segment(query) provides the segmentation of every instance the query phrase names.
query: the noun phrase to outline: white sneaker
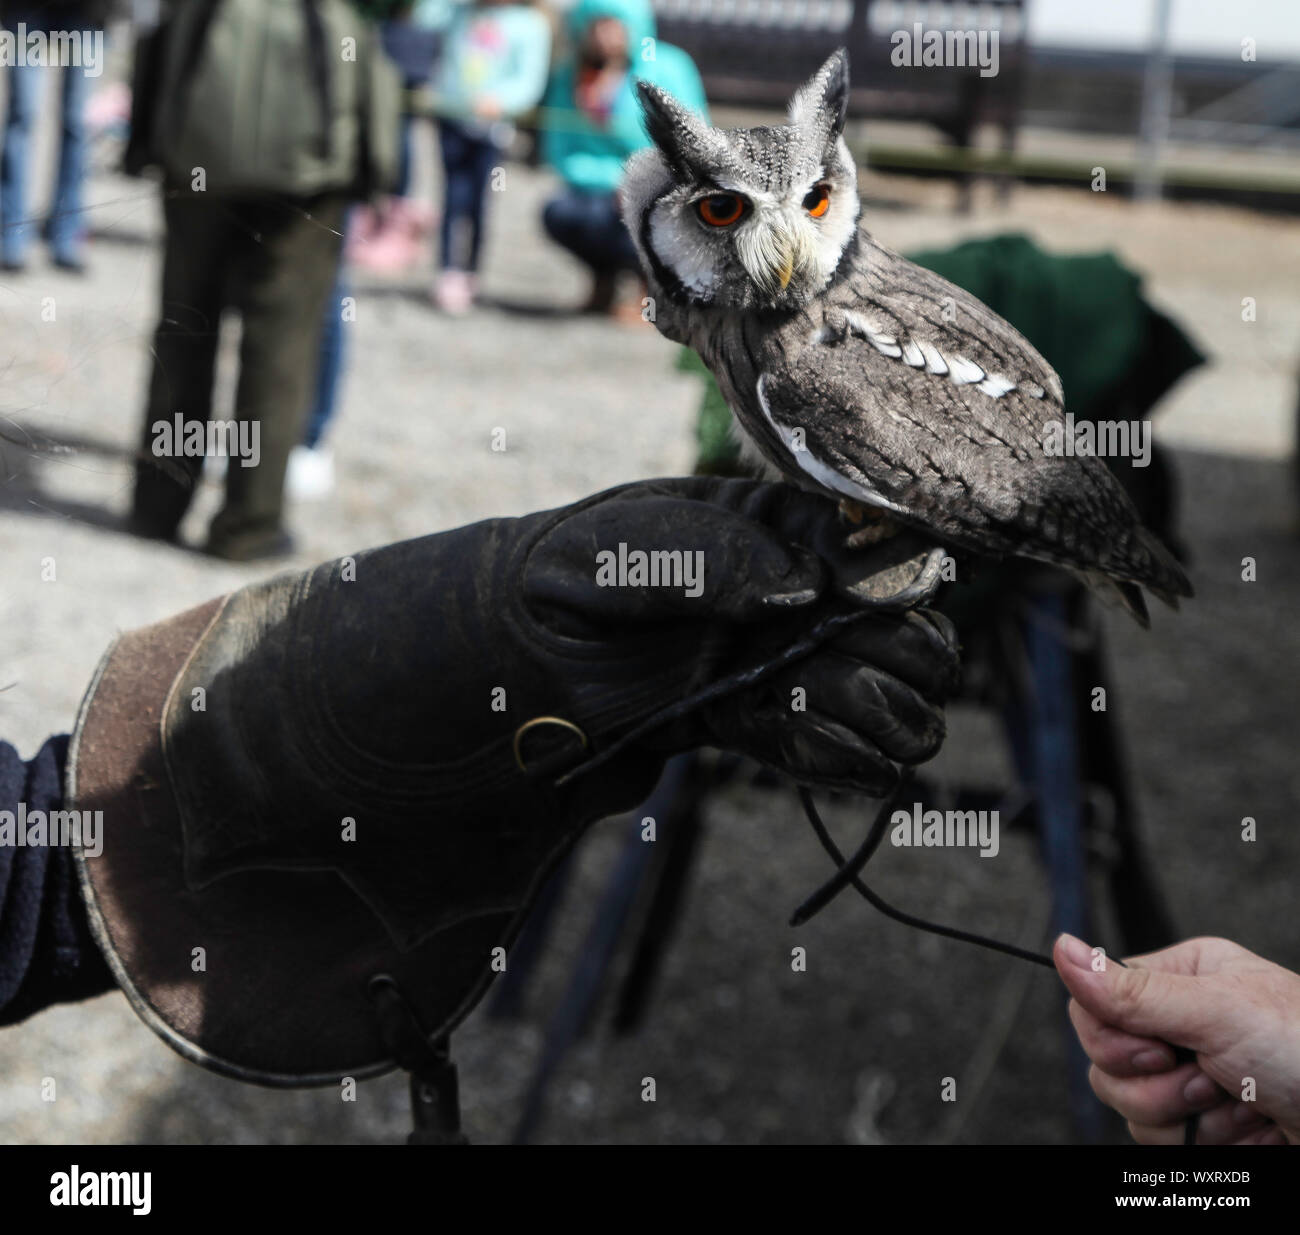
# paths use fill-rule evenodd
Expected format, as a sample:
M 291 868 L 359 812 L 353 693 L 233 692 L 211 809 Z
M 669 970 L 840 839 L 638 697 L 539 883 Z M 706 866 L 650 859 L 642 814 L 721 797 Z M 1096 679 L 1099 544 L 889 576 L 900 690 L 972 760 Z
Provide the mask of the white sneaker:
M 473 305 L 475 292 L 473 276 L 466 272 L 447 268 L 441 272 L 435 281 L 433 292 L 433 301 L 438 308 L 448 315 L 460 316 L 469 312 Z
M 286 477 L 286 486 L 290 497 L 304 501 L 319 500 L 329 495 L 335 487 L 335 475 L 332 451 L 324 447 L 311 448 L 299 445 L 293 448 L 289 460 Z

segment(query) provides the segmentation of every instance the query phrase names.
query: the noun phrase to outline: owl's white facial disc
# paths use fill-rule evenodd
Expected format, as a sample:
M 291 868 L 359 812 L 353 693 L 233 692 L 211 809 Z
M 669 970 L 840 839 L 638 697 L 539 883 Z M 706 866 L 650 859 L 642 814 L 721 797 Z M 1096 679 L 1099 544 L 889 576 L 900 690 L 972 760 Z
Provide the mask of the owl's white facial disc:
M 844 54 L 837 52 L 793 99 L 788 124 L 728 130 L 713 129 L 666 94 L 643 83 L 640 88 L 649 133 L 656 146 L 633 157 L 623 188 L 625 217 L 656 293 L 684 306 L 704 306 L 742 310 L 797 310 L 825 292 L 856 232 L 859 207 L 854 164 L 842 136 L 849 82 Z
M 638 237 L 653 258 L 653 265 L 670 273 L 676 289 L 693 302 L 737 309 L 797 309 L 824 291 L 856 229 L 859 209 L 854 164 L 841 138 L 837 140 L 827 161 L 806 160 L 796 176 L 772 180 L 761 166 L 747 168 L 743 161 L 732 174 L 718 176 L 709 183 L 663 184 Z M 725 226 L 715 226 L 702 217 L 701 202 L 729 193 L 744 202 L 741 218 Z M 629 180 L 641 178 L 634 163 Z M 824 195 L 824 209 L 816 207 Z

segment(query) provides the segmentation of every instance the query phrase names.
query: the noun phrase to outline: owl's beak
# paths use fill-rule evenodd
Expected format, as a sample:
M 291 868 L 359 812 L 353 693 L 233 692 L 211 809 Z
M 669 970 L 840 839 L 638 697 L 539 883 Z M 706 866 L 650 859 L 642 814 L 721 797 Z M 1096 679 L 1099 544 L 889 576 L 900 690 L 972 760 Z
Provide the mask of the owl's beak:
M 757 283 L 773 291 L 785 291 L 790 285 L 798 269 L 808 260 L 807 249 L 796 229 L 783 218 L 762 220 L 760 226 L 741 232 L 738 241 L 739 255 L 743 264 Z
M 793 246 L 787 245 L 783 246 L 780 264 L 773 270 L 783 290 L 787 288 L 793 275 L 795 262 Z
M 796 247 L 792 237 L 782 227 L 773 226 L 764 238 L 765 242 L 755 256 L 758 269 L 752 271 L 758 280 L 774 288 L 787 289 L 792 279 L 796 266 Z
M 796 272 L 806 259 L 805 248 L 796 228 L 783 218 L 773 224 L 769 234 L 769 242 L 765 256 L 771 279 L 783 291 L 788 288 Z

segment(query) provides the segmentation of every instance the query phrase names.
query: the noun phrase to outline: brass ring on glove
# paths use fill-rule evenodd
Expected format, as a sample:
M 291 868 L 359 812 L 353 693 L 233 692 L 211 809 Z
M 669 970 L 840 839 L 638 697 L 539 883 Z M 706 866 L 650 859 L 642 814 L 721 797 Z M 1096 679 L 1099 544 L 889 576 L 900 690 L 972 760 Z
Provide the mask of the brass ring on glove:
M 522 741 L 526 733 L 531 729 L 545 725 L 557 726 L 577 735 L 583 750 L 587 749 L 589 744 L 586 734 L 575 724 L 557 716 L 540 716 L 527 721 L 516 730 L 513 741 L 513 749 L 515 761 L 521 772 L 528 773 L 528 768 L 522 755 Z

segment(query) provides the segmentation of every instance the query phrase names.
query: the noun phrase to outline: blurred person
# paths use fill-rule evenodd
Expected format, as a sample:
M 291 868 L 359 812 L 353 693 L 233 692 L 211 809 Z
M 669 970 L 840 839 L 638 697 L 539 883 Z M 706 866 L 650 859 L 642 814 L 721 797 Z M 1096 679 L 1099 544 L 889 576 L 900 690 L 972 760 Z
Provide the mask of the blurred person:
M 286 469 L 285 486 L 287 496 L 296 501 L 315 501 L 328 496 L 335 487 L 334 453 L 326 441 L 326 435 L 337 411 L 347 352 L 346 327 L 350 321 L 345 312 L 351 293 L 345 260 L 340 260 L 335 284 L 328 297 L 322 322 L 316 369 L 303 438 L 291 451 Z M 227 457 L 219 454 L 204 471 L 218 483 L 225 484 L 227 472 Z
M 648 144 L 634 83 L 642 78 L 659 86 L 707 119 L 707 103 L 699 73 L 687 52 L 658 40 L 650 0 L 578 0 L 565 19 L 571 50 L 554 70 L 544 106 L 542 155 L 564 181 L 564 190 L 544 207 L 543 224 L 549 236 L 590 268 L 593 283 L 584 311 L 606 313 L 617 312 L 618 275 L 625 271 L 641 277 L 635 249 L 618 211 L 616 196 L 627 157 Z M 634 306 L 634 317 L 640 318 L 640 303 Z
M 440 115 L 439 132 L 444 178 L 444 199 L 440 243 L 440 271 L 433 289 L 434 302 L 445 312 L 460 314 L 470 309 L 476 294 L 490 178 L 514 137 L 514 120 L 537 106 L 545 90 L 550 56 L 551 32 L 546 18 L 527 5 L 495 0 L 478 0 L 460 7 L 449 26 L 434 89 L 434 106 Z
M 326 433 L 337 411 L 345 365 L 347 346 L 346 337 L 350 318 L 345 311 L 351 295 L 345 260 L 341 260 L 335 285 L 328 298 L 322 326 L 315 381 L 303 438 L 291 451 L 286 474 L 286 488 L 291 498 L 304 501 L 319 500 L 333 491 L 335 483 L 334 454 L 326 440 Z
M 1182 1144 L 1186 1119 L 1197 1115 L 1197 1144 L 1300 1144 L 1300 976 L 1223 938 L 1196 938 L 1119 964 L 1107 963 L 1103 953 L 1071 935 L 1060 936 L 1052 956 L 1071 997 L 1069 1015 L 1092 1066 L 1089 1080 L 1098 1098 L 1126 1119 L 1132 1137 L 1142 1144 Z M 1196 1052 L 1195 1061 L 1180 1063 L 1170 1044 Z
M 367 269 L 389 273 L 404 271 L 421 260 L 435 221 L 433 207 L 412 192 L 413 186 L 416 119 L 404 105 L 401 118 L 398 173 L 393 192 L 373 206 L 358 206 L 350 216 L 345 260 Z M 443 34 L 457 5 L 453 0 L 400 0 L 396 5 L 380 0 L 360 6 L 379 21 L 384 50 L 397 68 L 406 94 L 429 84 L 441 51 Z
M 959 681 L 954 629 L 928 606 L 942 576 L 942 551 L 903 534 L 869 550 L 847 549 L 834 502 L 780 484 L 708 478 L 666 478 L 621 486 L 557 509 L 493 520 L 388 546 L 259 583 L 117 638 L 97 667 L 71 737 L 52 737 L 29 763 L 0 743 L 0 1025 L 120 986 L 144 1021 L 187 1058 L 244 1079 L 307 1084 L 328 1074 L 368 1076 L 392 1056 L 366 992 L 373 976 L 391 975 L 430 1036 L 450 1030 L 484 994 L 494 948 L 510 946 L 545 875 L 591 823 L 644 801 L 672 754 L 705 745 L 741 752 L 802 783 L 881 795 L 898 784 L 899 766 L 928 760 L 944 739 L 943 707 Z M 683 566 L 679 577 L 602 582 L 600 562 L 652 549 Z M 858 617 L 796 662 L 779 657 L 832 615 Z M 695 691 L 732 684 L 681 716 L 662 715 Z M 560 780 L 597 752 L 608 759 L 565 784 Z M 808 688 L 807 709 L 788 706 L 795 684 Z M 205 710 L 190 706 L 197 683 L 208 690 Z M 741 672 L 770 664 L 766 681 Z
M 242 330 L 234 417 L 226 437 L 225 502 L 208 529 L 207 552 L 236 561 L 285 554 L 293 544 L 282 523 L 285 475 L 292 448 L 303 440 L 329 297 L 336 282 L 345 216 L 350 203 L 392 186 L 396 171 L 400 84 L 379 48 L 377 33 L 346 0 L 223 0 L 218 6 L 182 3 L 166 7 L 163 25 L 151 36 L 137 70 L 128 170 L 161 165 L 166 234 L 162 278 L 162 310 L 154 341 L 153 368 L 137 466 L 130 527 L 138 535 L 174 541 L 199 477 L 222 426 L 210 417 L 220 318 L 227 307 L 240 311 Z M 331 53 L 350 39 L 357 45 L 355 60 Z
M 350 319 L 344 311 L 351 294 L 348 266 L 353 263 L 371 270 L 402 271 L 419 261 L 433 222 L 433 209 L 412 195 L 415 119 L 403 105 L 400 121 L 400 140 L 397 179 L 393 193 L 384 197 L 379 207 L 362 204 L 351 207 L 347 218 L 344 249 L 324 316 L 313 392 L 302 441 L 293 447 L 287 464 L 286 489 L 294 500 L 321 500 L 335 489 L 334 455 L 325 438 L 338 407 L 347 351 L 346 334 Z M 451 21 L 452 0 L 403 0 L 395 6 L 381 2 L 362 5 L 363 12 L 381 20 L 382 46 L 401 74 L 405 92 L 427 83 L 439 53 L 443 29 Z
M 327 432 L 337 412 L 347 353 L 345 308 L 351 293 L 345 261 L 340 261 L 336 282 L 327 299 L 308 413 L 302 440 L 292 448 L 286 468 L 285 489 L 288 497 L 296 501 L 316 501 L 327 497 L 335 488 L 334 452 L 326 440 Z M 214 458 L 205 470 L 212 479 L 224 485 L 227 474 L 227 457 L 223 454 Z
M 87 155 L 86 107 L 90 80 L 103 72 L 103 31 L 117 6 L 114 0 L 0 0 L 0 28 L 12 35 L 76 35 L 80 63 L 65 63 L 60 71 L 60 135 L 55 185 L 46 218 L 40 230 L 56 267 L 77 273 L 84 272 L 85 230 L 82 201 Z M 35 126 L 50 67 L 48 63 L 15 63 L 6 65 L 0 75 L 7 83 L 5 124 L 0 140 L 0 269 L 15 274 L 26 268 L 30 243 L 37 233 L 37 223 L 29 217 L 28 177 L 35 153 Z M 59 48 L 71 45 L 61 40 Z

